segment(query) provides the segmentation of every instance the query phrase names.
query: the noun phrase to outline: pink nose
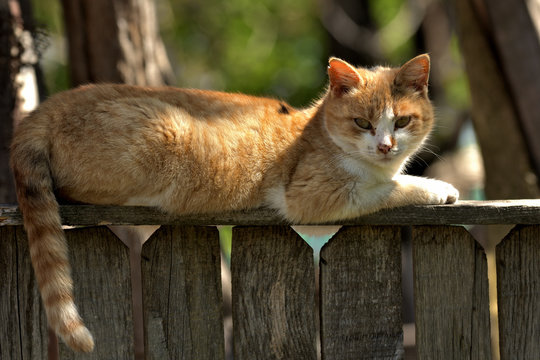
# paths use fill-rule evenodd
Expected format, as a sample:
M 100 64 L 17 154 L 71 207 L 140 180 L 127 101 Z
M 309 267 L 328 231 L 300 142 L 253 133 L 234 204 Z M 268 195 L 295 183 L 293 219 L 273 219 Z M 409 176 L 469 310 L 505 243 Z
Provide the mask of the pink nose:
M 379 145 L 378 143 L 378 149 L 381 153 L 386 154 L 392 149 L 392 146 L 387 144 L 380 143 Z

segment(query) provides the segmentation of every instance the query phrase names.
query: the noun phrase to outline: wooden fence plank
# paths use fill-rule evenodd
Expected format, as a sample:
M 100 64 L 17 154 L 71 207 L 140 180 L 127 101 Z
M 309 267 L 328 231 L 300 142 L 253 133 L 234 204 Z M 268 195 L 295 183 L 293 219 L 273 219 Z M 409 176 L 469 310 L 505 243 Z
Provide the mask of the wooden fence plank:
M 60 341 L 60 356 L 61 360 L 70 359 L 133 359 L 134 354 L 131 289 L 130 283 L 129 250 L 109 229 L 102 227 L 75 229 L 66 231 L 74 282 L 75 301 L 85 323 L 94 336 L 95 348 L 93 352 L 88 354 L 81 354 L 73 352 Z
M 175 359 L 224 359 L 224 336 L 223 332 L 219 234 L 216 227 L 175 226 L 163 226 L 144 244 L 142 254 L 143 292 L 145 323 L 145 343 L 147 359 Z
M 38 360 L 47 358 L 48 333 L 45 314 L 38 291 L 35 277 L 31 265 L 26 235 L 21 225 L 16 227 L 0 227 L 0 355 L 0 359 L 33 359 Z
M 18 265 L 18 291 L 19 313 L 21 332 L 21 339 L 23 355 L 23 359 L 45 359 L 48 345 L 48 326 L 45 311 L 38 291 L 37 282 L 31 263 L 30 256 L 26 234 L 22 227 L 17 227 L 16 234 L 17 239 Z
M 17 279 L 19 269 L 17 265 L 17 227 L 0 227 L 0 328 L 0 359 L 10 359 L 17 360 L 23 358 L 21 351 L 21 342 L 19 322 L 19 305 L 17 299 L 18 288 Z
M 502 360 L 513 359 L 538 359 L 540 352 L 540 226 L 517 226 L 510 233 L 496 248 L 497 264 L 498 309 L 499 313 L 500 351 Z
M 412 238 L 413 243 L 414 283 L 417 351 L 419 359 L 491 359 L 487 262 L 484 252 L 468 232 L 462 227 L 423 226 L 413 228 Z
M 233 231 L 231 267 L 232 285 L 234 360 L 253 359 L 261 360 L 268 359 L 316 359 L 315 318 L 315 281 L 313 251 L 289 226 L 272 227 L 235 227 Z
M 540 199 L 529 199 L 527 200 L 468 201 L 460 201 L 456 204 L 436 205 L 419 205 L 388 209 L 354 219 L 330 222 L 329 225 L 399 225 L 474 224 L 537 224 L 540 213 Z M 258 209 L 212 214 L 194 214 L 175 217 L 165 214 L 157 208 L 134 206 L 74 205 L 62 205 L 60 208 L 63 224 L 80 226 L 85 225 L 210 225 L 218 224 L 223 225 L 244 225 L 248 226 L 263 225 L 291 225 L 275 211 L 270 209 Z M 22 225 L 22 216 L 16 205 L 0 205 L 0 226 Z
M 333 359 L 345 360 L 350 359 L 392 359 L 401 358 L 403 351 L 403 337 L 401 315 L 401 266 L 400 227 L 381 227 L 359 226 L 342 228 L 322 249 L 320 259 L 321 344 L 322 358 L 326 360 Z

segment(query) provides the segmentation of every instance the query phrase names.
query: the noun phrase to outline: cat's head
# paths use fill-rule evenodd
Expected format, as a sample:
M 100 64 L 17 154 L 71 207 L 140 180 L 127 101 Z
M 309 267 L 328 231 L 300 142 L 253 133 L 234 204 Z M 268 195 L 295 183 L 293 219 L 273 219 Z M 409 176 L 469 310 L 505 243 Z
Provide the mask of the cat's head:
M 434 120 L 433 109 L 427 95 L 430 61 L 429 56 L 425 54 L 416 57 L 399 68 L 378 67 L 370 69 L 356 68 L 337 58 L 330 58 L 328 70 L 330 85 L 323 109 L 326 128 L 333 142 L 345 152 L 349 157 L 368 162 L 376 166 L 399 169 L 402 163 L 419 148 L 431 130 Z

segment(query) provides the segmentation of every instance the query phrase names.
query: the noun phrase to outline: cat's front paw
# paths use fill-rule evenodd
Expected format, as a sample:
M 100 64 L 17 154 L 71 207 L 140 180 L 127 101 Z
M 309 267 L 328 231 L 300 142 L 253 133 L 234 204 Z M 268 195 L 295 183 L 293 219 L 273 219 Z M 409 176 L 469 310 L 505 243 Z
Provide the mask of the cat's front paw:
M 424 190 L 427 190 L 428 194 L 428 204 L 451 204 L 457 202 L 459 195 L 459 191 L 452 185 L 443 181 L 437 180 L 428 179 L 429 181 L 424 186 Z
M 399 175 L 394 178 L 398 186 L 399 192 L 401 196 L 405 195 L 409 204 L 427 204 L 434 205 L 455 203 L 459 197 L 459 191 L 452 185 L 443 181 L 407 175 Z

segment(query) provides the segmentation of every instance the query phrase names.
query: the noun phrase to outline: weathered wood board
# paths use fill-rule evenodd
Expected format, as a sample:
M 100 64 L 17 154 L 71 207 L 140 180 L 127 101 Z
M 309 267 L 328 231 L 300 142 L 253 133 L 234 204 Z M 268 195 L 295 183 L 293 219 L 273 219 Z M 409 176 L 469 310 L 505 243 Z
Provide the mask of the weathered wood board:
M 224 339 L 222 313 L 222 296 L 221 289 L 219 233 L 215 227 L 181 226 L 163 226 L 144 244 L 142 254 L 143 294 L 144 304 L 146 358 L 159 360 L 224 359 Z
M 463 227 L 422 226 L 412 228 L 416 333 L 416 342 L 418 359 L 476 359 L 491 359 L 488 280 L 487 273 L 487 261 L 483 250 Z
M 92 353 L 84 354 L 76 353 L 69 349 L 60 340 L 60 359 L 133 359 L 134 353 L 133 337 L 132 304 L 128 248 L 108 229 L 103 227 L 66 230 L 66 238 L 69 246 L 74 284 L 75 302 L 86 325 L 93 334 L 95 342 L 95 348 Z
M 350 360 L 357 359 L 392 359 L 401 358 L 403 351 L 403 336 L 401 316 L 401 239 L 399 227 L 381 227 L 362 226 L 342 228 L 321 250 L 320 261 L 320 289 L 321 341 L 322 359 Z
M 529 200 L 468 201 L 460 201 L 456 204 L 407 206 L 399 208 L 387 209 L 354 219 L 331 222 L 330 225 L 417 225 L 460 224 L 537 224 L 540 216 L 540 199 Z M 289 223 L 273 210 L 265 209 L 256 209 L 224 213 L 186 215 L 178 217 L 167 215 L 155 208 L 134 206 L 64 205 L 60 207 L 63 224 L 68 225 L 185 225 L 244 225 L 248 226 L 267 225 L 289 225 Z M 13 205 L 1 205 L 0 210 L 0 226 L 15 225 L 22 225 L 22 217 L 17 207 Z
M 41 360 L 47 357 L 48 334 L 45 313 L 39 295 L 30 260 L 26 236 L 21 226 L 15 227 L 0 227 L 0 355 L 0 359 L 26 359 Z
M 0 359 L 9 359 L 18 360 L 23 358 L 21 352 L 21 337 L 19 325 L 19 306 L 17 293 L 18 283 L 17 278 L 19 269 L 17 265 L 17 227 L 0 227 L 0 245 L 1 249 L 0 254 Z
M 295 359 L 316 360 L 315 317 L 315 280 L 313 250 L 288 226 L 265 227 L 234 227 L 233 234 L 231 260 L 234 356 L 234 360 Z
M 540 226 L 518 226 L 512 230 L 508 236 L 497 246 L 496 251 L 499 324 L 499 332 L 501 360 L 522 359 L 538 359 L 540 355 Z

